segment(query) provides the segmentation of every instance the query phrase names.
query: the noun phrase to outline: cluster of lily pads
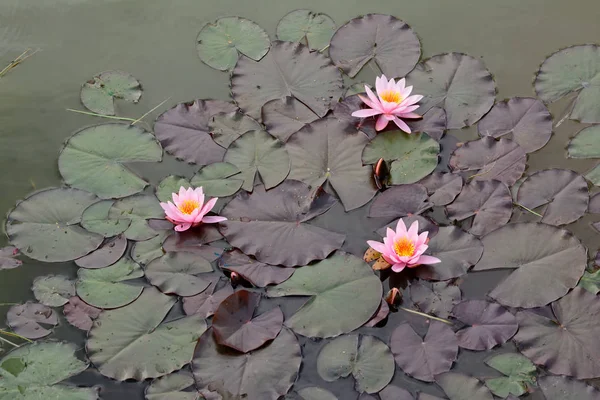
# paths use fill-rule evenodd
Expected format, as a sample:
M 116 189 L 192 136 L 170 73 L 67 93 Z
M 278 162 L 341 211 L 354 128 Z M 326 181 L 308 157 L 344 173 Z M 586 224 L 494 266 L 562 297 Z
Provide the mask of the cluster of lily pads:
M 600 275 L 588 262 L 587 248 L 563 226 L 600 210 L 600 196 L 589 196 L 589 184 L 600 184 L 600 167 L 584 176 L 566 169 L 549 169 L 525 175 L 528 154 L 544 147 L 552 137 L 553 125 L 546 104 L 570 96 L 569 118 L 586 123 L 600 123 L 600 46 L 573 46 L 554 53 L 543 62 L 534 79 L 536 97 L 496 101 L 496 84 L 482 60 L 460 53 L 445 53 L 421 61 L 420 39 L 406 23 L 390 15 L 370 14 L 356 18 L 339 27 L 327 16 L 299 9 L 281 19 L 274 42 L 256 23 L 239 17 L 225 17 L 204 26 L 197 37 L 199 59 L 211 67 L 230 72 L 232 101 L 206 99 L 180 103 L 158 116 L 151 133 L 139 123 L 105 123 L 80 129 L 66 141 L 57 161 L 65 186 L 32 192 L 8 213 L 5 229 L 12 246 L 0 251 L 0 268 L 18 268 L 17 250 L 31 259 L 50 263 L 73 261 L 79 268 L 76 281 L 60 274 L 36 277 L 32 288 L 36 301 L 10 307 L 6 318 L 10 331 L 1 332 L 38 341 L 19 346 L 0 359 L 0 399 L 98 399 L 101 393 L 61 382 L 93 366 L 108 379 L 149 381 L 145 394 L 147 400 L 173 399 L 336 400 L 325 384 L 352 375 L 359 399 L 404 400 L 513 398 L 539 391 L 548 399 L 599 399 L 600 393 L 583 380 L 600 377 L 600 299 Z M 377 133 L 376 119 L 351 116 L 365 106 L 358 96 L 365 86 L 351 80 L 369 62 L 388 77 L 403 78 L 423 97 L 416 112 L 424 118 L 407 122 L 411 135 L 391 125 Z M 442 262 L 399 272 L 377 272 L 362 258 L 367 242 L 354 240 L 346 228 L 360 226 L 366 218 L 379 228 L 363 235 L 378 240 L 401 219 L 406 227 L 415 221 L 429 233 L 428 254 Z M 82 85 L 81 102 L 94 114 L 109 116 L 117 114 L 116 99 L 137 102 L 142 94 L 140 83 L 130 74 L 108 70 Z M 227 220 L 216 224 L 199 223 L 180 233 L 160 207 L 182 188 L 201 187 L 206 196 L 222 198 L 216 206 Z M 164 151 L 199 168 L 195 176 L 168 176 L 154 186 L 132 171 L 128 163 L 158 163 Z M 519 350 L 489 357 L 485 363 L 500 373 L 484 380 L 451 370 L 460 352 L 489 350 L 512 340 Z M 463 276 L 496 269 L 512 269 L 484 299 L 463 299 L 459 285 Z M 584 127 L 568 144 L 568 158 L 600 158 L 599 124 Z M 61 306 L 66 321 L 87 333 L 84 362 L 73 344 L 46 339 L 58 323 Z M 392 294 L 403 292 L 405 305 L 429 319 L 425 329 L 407 318 L 386 331 L 398 303 L 385 301 L 383 284 L 387 278 Z M 413 379 L 432 383 L 416 394 L 389 382 L 402 372 Z M 480 138 L 460 144 L 449 131 L 476 124 Z M 301 344 L 308 338 L 323 338 L 317 359 L 303 359 Z M 323 384 L 301 387 L 295 385 L 301 370 L 317 370 Z M 516 209 L 529 213 L 538 222 L 515 222 Z M 292 295 L 307 300 L 298 309 L 286 307 Z M 406 274 L 406 285 L 398 287 L 396 275 Z

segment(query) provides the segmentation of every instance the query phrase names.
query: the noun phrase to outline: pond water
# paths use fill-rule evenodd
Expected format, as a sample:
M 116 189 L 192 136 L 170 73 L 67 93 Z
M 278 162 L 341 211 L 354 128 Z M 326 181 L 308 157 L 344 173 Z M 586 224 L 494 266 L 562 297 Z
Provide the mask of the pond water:
M 138 104 L 118 101 L 118 115 L 137 118 L 167 98 L 166 103 L 144 119 L 152 126 L 156 117 L 178 103 L 200 98 L 230 100 L 229 74 L 211 68 L 201 62 L 195 48 L 195 39 L 202 25 L 223 16 L 236 15 L 255 21 L 274 39 L 277 22 L 288 12 L 300 8 L 327 14 L 340 26 L 352 18 L 369 13 L 390 14 L 402 19 L 418 34 L 422 47 L 422 59 L 445 52 L 462 52 L 483 60 L 497 84 L 497 101 L 516 96 L 535 97 L 532 80 L 542 61 L 552 53 L 567 46 L 596 42 L 600 36 L 597 17 L 600 13 L 600 3 L 592 0 L 504 0 L 500 2 L 469 0 L 375 0 L 371 1 L 293 0 L 216 1 L 200 0 L 157 1 L 139 0 L 3 0 L 0 4 L 0 68 L 29 48 L 41 50 L 0 79 L 0 182 L 3 195 L 0 199 L 0 210 L 9 211 L 16 202 L 35 190 L 62 184 L 57 165 L 59 151 L 67 138 L 83 127 L 111 121 L 67 111 L 71 109 L 83 110 L 79 96 L 81 84 L 102 71 L 117 69 L 131 73 L 143 84 L 143 94 Z M 73 262 L 49 264 L 22 257 L 24 266 L 0 272 L 0 303 L 19 303 L 34 299 L 30 286 L 36 276 L 61 273 L 76 278 L 77 268 Z M 528 155 L 526 175 L 548 168 L 567 168 L 583 174 L 594 165 L 595 160 L 567 159 L 565 148 L 569 139 L 585 125 L 566 119 L 554 129 L 552 140 L 541 150 Z M 367 206 L 351 212 L 352 218 L 346 217 L 339 202 L 330 211 L 314 220 L 313 224 L 346 234 L 345 251 L 361 256 L 366 248 L 365 240 L 375 239 L 372 231 L 382 226 L 381 220 L 367 219 Z M 318 352 L 326 341 L 300 338 L 303 362 L 294 390 L 310 386 L 325 387 L 341 399 L 357 399 L 352 377 L 330 382 L 321 380 L 315 366 Z M 146 383 L 113 381 L 91 369 L 70 379 L 73 384 L 101 387 L 101 398 L 107 400 L 143 399 Z M 474 352 L 462 349 L 453 370 L 482 379 L 502 375 L 482 363 L 493 354 L 514 351 L 515 347 L 511 341 L 490 351 Z M 133 164 L 130 168 L 153 185 L 169 174 L 191 176 L 199 168 L 179 161 L 165 153 L 162 164 Z M 511 270 L 470 273 L 460 279 L 464 299 L 483 299 Z M 590 259 L 596 254 L 598 233 L 589 225 L 599 217 L 587 214 L 575 223 L 564 227 L 576 235 L 588 249 Z M 394 328 L 405 319 L 424 328 L 424 318 L 401 311 L 391 314 L 384 327 L 362 328 L 358 332 L 377 336 L 387 343 Z M 444 393 L 439 387 L 411 378 L 397 367 L 392 383 L 415 393 L 419 391 L 442 397 Z M 71 341 L 84 349 L 85 335 L 62 320 L 51 337 Z M 302 305 L 303 299 L 278 298 L 262 300 L 261 311 L 280 305 L 288 318 Z M 555 124 L 566 115 L 570 103 L 564 99 L 549 105 Z M 462 141 L 479 138 L 474 124 L 471 128 L 446 132 Z M 368 64 L 353 80 L 373 83 L 379 71 Z M 515 208 L 512 221 L 536 221 L 534 216 Z M 384 282 L 384 294 L 390 282 L 406 287 L 401 278 Z M 525 398 L 544 399 L 539 390 Z M 10 306 L 0 306 L 0 314 L 4 315 Z M 1 245 L 9 244 L 4 236 Z

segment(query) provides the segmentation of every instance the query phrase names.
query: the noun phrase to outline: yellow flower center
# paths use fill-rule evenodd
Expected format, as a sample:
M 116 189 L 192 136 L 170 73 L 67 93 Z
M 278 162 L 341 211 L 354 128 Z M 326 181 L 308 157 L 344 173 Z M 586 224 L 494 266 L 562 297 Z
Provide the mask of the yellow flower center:
M 185 214 L 189 215 L 190 214 L 199 207 L 199 203 L 197 201 L 193 200 L 185 200 L 179 205 L 178 209 L 184 214 Z
M 390 90 L 384 90 L 380 95 L 381 100 L 383 100 L 387 102 L 395 103 L 399 103 L 402 101 L 402 97 L 398 91 Z
M 394 243 L 394 249 L 395 253 L 399 256 L 413 256 L 413 255 L 415 251 L 415 246 L 413 242 L 406 237 L 405 237 L 398 240 Z

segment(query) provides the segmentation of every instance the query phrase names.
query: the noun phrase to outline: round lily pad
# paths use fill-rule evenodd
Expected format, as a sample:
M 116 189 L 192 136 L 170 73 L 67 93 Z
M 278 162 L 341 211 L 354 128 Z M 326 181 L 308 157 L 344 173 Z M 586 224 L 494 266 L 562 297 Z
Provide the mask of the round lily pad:
M 355 76 L 365 64 L 374 59 L 383 73 L 391 77 L 403 77 L 414 68 L 421 56 L 421 47 L 418 37 L 406 23 L 390 15 L 374 14 L 369 14 L 353 19 L 338 29 L 331 39 L 330 55 L 335 64 L 351 77 Z
M 59 307 L 67 303 L 71 297 L 75 295 L 75 283 L 66 276 L 62 275 L 47 275 L 34 278 L 32 290 L 36 299 L 42 304 L 52 307 Z
M 219 266 L 223 269 L 237 273 L 242 277 L 254 285 L 260 287 L 265 287 L 270 284 L 278 284 L 284 282 L 294 273 L 294 269 L 274 266 L 260 262 L 247 256 L 239 251 L 235 250 L 224 254 L 219 260 Z
M 198 171 L 191 180 L 192 185 L 196 187 L 202 187 L 206 196 L 220 197 L 224 197 L 232 195 L 240 189 L 244 181 L 240 175 L 240 169 L 234 165 L 226 162 L 221 162 L 208 165 Z
M 592 125 L 580 130 L 569 142 L 567 148 L 567 154 L 569 158 L 583 159 L 592 158 L 600 158 L 600 145 L 598 139 L 600 136 L 600 125 Z
M 442 318 L 448 318 L 452 310 L 454 305 L 460 302 L 462 294 L 458 287 L 448 282 L 429 282 L 417 280 L 410 285 L 410 296 L 415 305 L 421 310 L 426 313 L 435 315 Z
M 69 138 L 60 154 L 58 163 L 60 172 L 65 181 L 68 185 L 94 193 L 104 199 L 125 197 L 141 191 L 149 184 L 129 170 L 124 164 L 128 162 L 159 162 L 162 158 L 162 148 L 153 135 L 141 128 L 123 124 L 111 123 L 89 127 L 79 131 Z
M 188 188 L 192 186 L 189 181 L 189 180 L 181 176 L 169 175 L 159 182 L 156 188 L 156 197 L 162 202 L 172 201 L 172 193 L 179 193 L 180 187 Z
M 58 262 L 72 260 L 83 256 L 99 247 L 103 240 L 102 236 L 85 230 L 79 224 L 83 211 L 97 200 L 96 196 L 78 189 L 62 188 L 53 188 L 39 191 L 32 194 L 19 203 L 8 214 L 5 228 L 10 242 L 30 258 L 47 262 Z
M 191 373 L 185 370 L 181 370 L 152 381 L 150 385 L 146 388 L 145 395 L 145 400 L 200 400 L 199 393 L 196 391 L 182 391 L 194 385 L 194 379 Z
M 446 111 L 447 129 L 458 129 L 474 124 L 490 110 L 494 103 L 496 94 L 496 87 L 492 76 L 481 60 L 462 53 L 447 53 L 434 56 L 419 64 L 407 77 L 407 84 L 415 87 L 415 93 L 425 96 L 420 102 L 420 107 L 416 112 L 423 114 L 435 106 L 440 106 Z
M 454 372 L 448 372 L 436 376 L 435 381 L 444 391 L 447 396 L 450 400 L 493 400 L 493 397 L 489 390 L 476 378 Z
M 114 70 L 100 73 L 82 85 L 80 96 L 83 105 L 89 110 L 95 113 L 105 115 L 115 115 L 115 110 L 114 99 L 122 99 L 129 102 L 137 103 L 142 95 L 142 88 L 140 83 L 135 77 L 128 73 Z
M 158 232 L 151 228 L 148 224 L 148 219 L 163 219 L 165 214 L 157 198 L 153 195 L 137 194 L 117 201 L 113 204 L 109 212 L 109 219 L 114 220 L 128 219 L 131 220 L 130 226 L 125 230 L 124 235 L 127 239 L 143 241 L 157 236 Z
M 160 257 L 155 259 L 148 264 L 145 269 L 146 276 L 150 283 L 157 287 L 164 293 L 173 293 L 182 296 L 192 296 L 202 292 L 209 286 L 210 281 L 202 278 L 199 274 L 213 271 L 210 262 L 201 257 L 190 252 L 169 252 Z
M 335 22 L 328 16 L 321 13 L 314 13 L 309 10 L 295 10 L 285 15 L 279 22 L 277 26 L 277 39 L 284 41 L 297 42 L 306 43 L 311 50 L 321 51 L 328 47 L 331 38 L 335 31 Z
M 144 266 L 156 258 L 161 257 L 165 252 L 162 247 L 164 240 L 172 233 L 168 231 L 163 231 L 156 236 L 148 240 L 144 241 L 135 242 L 131 250 L 131 256 L 134 261 L 143 266 Z
M 224 148 L 228 148 L 233 141 L 234 141 L 247 131 L 252 131 L 261 130 L 262 126 L 252 118 L 238 111 L 235 111 L 227 113 L 219 113 L 212 116 L 208 126 L 215 142 L 222 146 Z
M 131 225 L 131 220 L 127 218 L 119 219 L 109 219 L 109 212 L 114 202 L 113 200 L 102 200 L 95 203 L 86 208 L 81 218 L 81 225 L 88 231 L 102 235 L 105 237 L 112 237 L 122 233 Z
M 58 325 L 58 317 L 52 308 L 41 304 L 30 302 L 24 304 L 19 304 L 11 307 L 8 311 L 6 317 L 8 325 L 17 334 L 30 339 L 38 339 L 49 335 L 53 332 L 44 326 L 51 327 Z
M 535 379 L 536 367 L 531 361 L 522 355 L 517 353 L 503 353 L 495 356 L 485 361 L 486 364 L 504 374 L 504 377 L 486 379 L 485 384 L 494 394 L 500 397 L 505 398 L 511 394 L 516 396 L 520 396 L 526 393 L 528 384 L 535 384 Z
M 300 101 L 293 97 L 287 97 L 284 99 L 275 99 L 268 102 L 262 107 L 262 120 L 268 132 L 283 142 L 286 142 L 290 136 L 312 122 L 319 118 L 314 112 Z
M 75 263 L 80 267 L 93 269 L 106 267 L 113 264 L 119 260 L 125 252 L 127 248 L 128 241 L 122 234 L 111 239 L 105 241 L 101 247 L 89 254 L 76 260 Z
M 216 20 L 215 22 L 206 24 L 201 30 L 197 38 L 197 49 L 199 57 L 204 63 L 213 68 L 224 71 L 231 70 L 236 64 L 240 53 L 254 60 L 258 61 L 269 51 L 270 45 L 270 41 L 266 32 L 257 24 L 247 19 L 238 17 L 226 17 Z
M 516 318 L 510 312 L 500 305 L 482 300 L 468 300 L 460 303 L 455 306 L 452 311 L 453 316 L 462 322 L 471 326 L 460 330 L 456 335 L 458 339 L 460 347 L 472 350 L 488 350 L 500 344 L 504 343 L 514 336 L 518 329 L 518 324 Z

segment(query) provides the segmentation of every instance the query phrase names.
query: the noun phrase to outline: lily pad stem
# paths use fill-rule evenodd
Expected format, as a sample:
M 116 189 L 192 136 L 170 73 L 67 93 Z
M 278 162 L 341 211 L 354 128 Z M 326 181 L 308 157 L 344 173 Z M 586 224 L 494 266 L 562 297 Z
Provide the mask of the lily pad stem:
M 414 310 L 399 306 L 398 309 L 404 310 L 404 311 L 418 315 L 426 318 L 435 320 L 449 325 L 453 325 L 454 324 L 450 321 L 442 318 L 437 317 L 424 313 Z
M 518 206 L 535 215 L 539 217 L 543 218 L 543 215 L 540 214 L 523 205 L 518 203 L 514 203 L 514 205 Z

